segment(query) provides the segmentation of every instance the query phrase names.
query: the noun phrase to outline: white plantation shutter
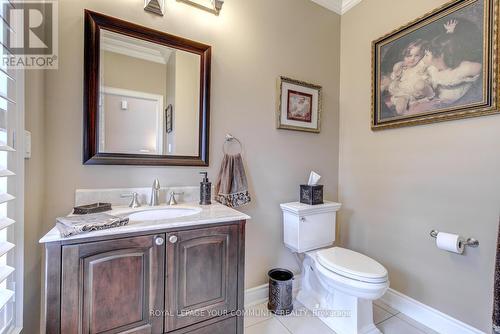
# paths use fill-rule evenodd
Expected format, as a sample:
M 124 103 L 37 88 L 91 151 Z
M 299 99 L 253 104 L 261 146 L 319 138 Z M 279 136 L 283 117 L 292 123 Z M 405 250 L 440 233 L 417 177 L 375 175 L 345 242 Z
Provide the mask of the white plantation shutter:
M 20 70 L 13 70 L 6 67 L 0 62 L 0 334 L 9 333 L 19 333 L 22 327 L 23 283 L 23 260 L 24 178 L 24 72 Z M 6 43 L 6 35 L 15 33 L 9 26 L 4 16 L 3 10 L 5 9 L 1 0 L 0 19 L 0 61 L 3 54 L 11 54 Z

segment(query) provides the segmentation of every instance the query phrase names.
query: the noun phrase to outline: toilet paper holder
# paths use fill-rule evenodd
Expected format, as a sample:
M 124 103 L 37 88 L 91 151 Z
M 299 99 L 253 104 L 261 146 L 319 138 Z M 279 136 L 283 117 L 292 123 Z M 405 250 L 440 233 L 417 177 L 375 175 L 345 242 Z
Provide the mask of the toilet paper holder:
M 479 241 L 473 238 L 467 238 L 464 243 L 465 246 L 476 248 L 479 247 Z M 433 230 L 430 232 L 430 236 L 436 239 L 439 232 L 437 230 Z

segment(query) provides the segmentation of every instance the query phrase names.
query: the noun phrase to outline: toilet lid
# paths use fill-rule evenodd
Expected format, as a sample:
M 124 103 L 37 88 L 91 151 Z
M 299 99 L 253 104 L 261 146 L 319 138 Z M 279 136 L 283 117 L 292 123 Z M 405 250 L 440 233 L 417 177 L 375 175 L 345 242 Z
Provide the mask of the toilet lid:
M 386 282 L 388 279 L 388 272 L 383 266 L 376 261 L 362 254 L 346 249 L 337 247 L 317 251 L 317 257 L 318 261 L 321 265 L 329 270 L 346 277 L 365 282 L 376 283 Z

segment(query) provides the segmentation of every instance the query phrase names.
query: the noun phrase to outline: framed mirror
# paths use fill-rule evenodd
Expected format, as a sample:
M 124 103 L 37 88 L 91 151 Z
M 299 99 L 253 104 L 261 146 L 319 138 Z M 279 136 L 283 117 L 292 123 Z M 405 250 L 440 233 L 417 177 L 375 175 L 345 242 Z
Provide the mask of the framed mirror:
M 191 166 L 209 166 L 209 118 L 211 47 L 203 44 L 141 26 L 98 13 L 85 10 L 84 122 L 83 164 Z

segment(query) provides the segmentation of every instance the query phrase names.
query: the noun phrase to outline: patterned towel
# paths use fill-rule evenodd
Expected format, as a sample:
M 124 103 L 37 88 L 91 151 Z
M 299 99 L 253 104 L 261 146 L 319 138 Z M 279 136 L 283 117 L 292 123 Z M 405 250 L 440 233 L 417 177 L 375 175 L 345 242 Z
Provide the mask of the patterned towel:
M 122 226 L 128 224 L 129 218 L 127 217 L 120 217 L 102 213 L 98 213 L 92 214 L 78 216 L 60 217 L 56 219 L 56 226 L 60 232 L 62 237 L 67 237 L 88 232 Z
M 497 247 L 496 261 L 495 268 L 494 298 L 493 317 L 493 334 L 500 334 L 500 227 L 499 231 Z
M 231 207 L 238 207 L 249 203 L 251 200 L 248 190 L 247 180 L 242 158 L 240 154 L 233 155 L 225 154 L 221 166 L 217 179 L 215 189 L 215 199 L 222 204 Z

